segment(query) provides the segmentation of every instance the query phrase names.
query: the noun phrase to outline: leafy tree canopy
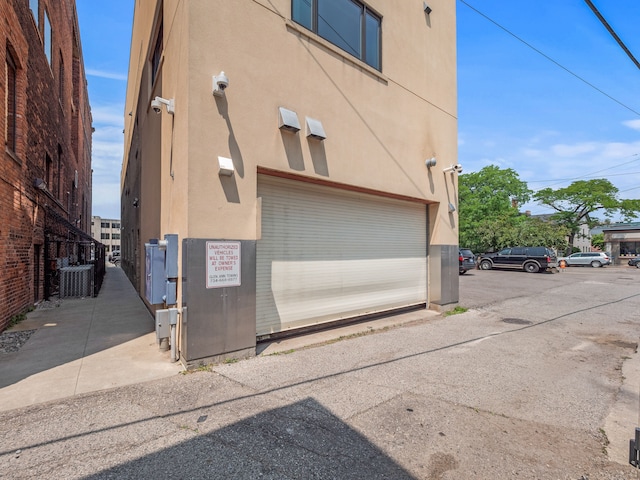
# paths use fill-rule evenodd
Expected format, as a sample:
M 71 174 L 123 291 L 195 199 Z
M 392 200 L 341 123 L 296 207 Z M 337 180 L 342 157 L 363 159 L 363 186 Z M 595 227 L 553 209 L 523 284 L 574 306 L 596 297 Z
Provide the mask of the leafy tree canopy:
M 495 241 L 488 238 L 480 240 L 478 230 L 494 220 L 513 221 L 513 217 L 518 216 L 517 205 L 528 202 L 532 193 L 528 188 L 526 183 L 519 179 L 518 174 L 512 169 L 502 169 L 491 164 L 477 172 L 459 175 L 459 244 L 475 251 L 484 251 L 489 247 L 495 245 Z
M 476 252 L 497 251 L 503 248 L 513 246 L 546 246 L 562 251 L 566 248 L 568 231 L 565 227 L 544 221 L 538 218 L 521 215 L 512 212 L 487 221 L 478 226 L 476 233 L 476 243 L 474 247 Z
M 602 212 L 607 218 L 619 212 L 625 221 L 630 221 L 640 213 L 640 200 L 627 200 L 618 198 L 618 189 L 609 181 L 605 179 L 577 180 L 567 187 L 554 190 L 550 188 L 541 189 L 532 196 L 539 203 L 549 207 L 556 211 L 552 218 L 557 222 L 567 227 L 570 233 L 570 244 L 573 244 L 573 238 L 578 232 L 581 224 L 586 223 L 592 228 L 599 221 L 591 215 L 596 212 Z
M 604 250 L 604 235 L 603 233 L 599 233 L 597 234 L 593 234 L 591 238 L 591 245 L 596 248 L 599 248 L 600 250 Z

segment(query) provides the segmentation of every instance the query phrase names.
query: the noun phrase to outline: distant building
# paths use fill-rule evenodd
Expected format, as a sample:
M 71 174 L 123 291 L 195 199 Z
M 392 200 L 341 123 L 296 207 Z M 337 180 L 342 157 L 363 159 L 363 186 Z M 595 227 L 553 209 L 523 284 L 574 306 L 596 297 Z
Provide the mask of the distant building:
M 591 231 L 592 234 L 603 233 L 605 245 L 605 250 L 611 253 L 613 264 L 620 265 L 625 265 L 630 258 L 634 258 L 640 255 L 640 221 L 633 223 L 614 223 L 597 227 Z
M 92 216 L 91 225 L 91 231 L 93 238 L 102 243 L 105 247 L 105 253 L 108 254 L 116 250 L 120 250 L 121 240 L 121 223 L 119 219 L 113 219 L 103 218 L 99 216 Z
M 74 0 L 0 0 L 0 96 L 1 100 L 0 131 L 4 145 L 0 158 L 0 331 L 4 328 L 11 317 L 49 296 L 56 288 L 56 271 L 59 259 L 74 263 L 86 261 L 91 255 L 90 216 L 92 197 L 91 158 L 92 120 L 89 105 L 76 8 Z
M 410 308 L 448 309 L 458 302 L 458 208 L 456 57 L 456 14 L 454 1 L 439 1 L 432 11 L 420 2 L 389 0 L 282 0 L 170 2 L 149 0 L 135 3 L 127 93 L 121 199 L 122 221 L 122 267 L 144 299 L 155 284 L 144 244 L 172 233 L 178 236 L 177 307 L 189 309 L 179 320 L 179 352 L 183 363 L 255 354 L 256 341 Z
M 573 247 L 579 249 L 580 252 L 591 252 L 593 249 L 591 245 L 591 236 L 590 229 L 587 223 L 584 223 L 579 226 L 579 231 L 574 237 Z

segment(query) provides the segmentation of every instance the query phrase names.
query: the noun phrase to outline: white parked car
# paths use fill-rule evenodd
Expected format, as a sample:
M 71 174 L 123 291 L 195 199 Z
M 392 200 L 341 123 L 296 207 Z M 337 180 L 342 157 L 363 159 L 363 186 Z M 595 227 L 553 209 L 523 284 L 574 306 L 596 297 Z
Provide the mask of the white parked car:
M 584 266 L 599 267 L 612 264 L 610 256 L 607 252 L 578 252 L 580 253 L 575 253 L 567 257 L 561 257 L 557 259 L 559 263 L 564 260 L 567 266 Z

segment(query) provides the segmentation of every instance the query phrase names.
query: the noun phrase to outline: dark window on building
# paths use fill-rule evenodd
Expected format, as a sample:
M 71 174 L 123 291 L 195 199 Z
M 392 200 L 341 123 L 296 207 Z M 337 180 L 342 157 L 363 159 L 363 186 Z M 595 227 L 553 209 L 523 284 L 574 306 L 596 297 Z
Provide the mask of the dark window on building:
M 57 163 L 55 183 L 55 193 L 59 200 L 63 200 L 62 186 L 63 164 L 63 153 L 62 146 L 58 144 L 57 155 Z
M 374 68 L 381 70 L 381 17 L 370 9 L 365 4 L 355 0 L 292 0 L 292 19 L 345 51 L 365 62 Z
M 17 135 L 17 69 L 16 64 L 9 50 L 7 48 L 6 55 L 7 85 L 6 125 L 6 145 L 8 149 L 14 152 L 16 151 Z
M 64 64 L 62 54 L 60 50 L 59 59 L 58 84 L 59 88 L 59 98 L 60 102 L 64 105 L 65 93 L 64 94 L 65 89 L 64 74 Z
M 119 230 L 120 226 L 120 223 L 111 223 L 111 228 L 118 228 Z
M 101 228 L 110 228 L 110 226 L 109 222 L 101 222 Z
M 110 239 L 110 234 L 108 233 L 101 233 L 101 239 Z
M 48 13 L 45 9 L 44 14 L 44 50 L 50 65 L 52 64 L 52 31 Z
M 637 242 L 620 242 L 620 255 L 640 255 L 640 241 Z
M 119 240 L 120 238 L 120 234 L 114 234 L 116 233 L 112 234 L 112 239 L 115 240 Z
M 53 188 L 53 164 L 52 160 L 48 154 L 47 154 L 45 158 L 45 180 L 46 184 L 49 189 Z
M 159 67 L 163 49 L 163 28 L 162 24 L 160 24 L 151 60 L 151 84 L 154 85 L 155 83 Z

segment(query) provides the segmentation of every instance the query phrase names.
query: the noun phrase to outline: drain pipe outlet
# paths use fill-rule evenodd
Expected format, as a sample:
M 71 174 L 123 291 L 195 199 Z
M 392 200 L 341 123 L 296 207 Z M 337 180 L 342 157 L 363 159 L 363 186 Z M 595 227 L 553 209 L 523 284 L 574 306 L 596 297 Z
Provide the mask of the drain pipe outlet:
M 169 308 L 170 339 L 171 357 L 171 362 L 177 362 L 177 347 L 176 343 L 177 339 L 176 330 L 179 312 L 178 308 Z

